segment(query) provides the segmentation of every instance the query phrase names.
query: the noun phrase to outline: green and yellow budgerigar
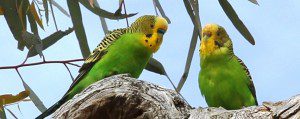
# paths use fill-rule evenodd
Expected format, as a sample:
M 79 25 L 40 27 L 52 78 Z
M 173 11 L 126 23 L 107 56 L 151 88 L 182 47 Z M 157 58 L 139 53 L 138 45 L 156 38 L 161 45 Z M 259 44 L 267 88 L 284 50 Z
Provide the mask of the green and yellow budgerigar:
M 102 79 L 109 76 L 117 74 L 128 73 L 134 78 L 138 78 L 141 73 L 145 67 L 152 54 L 156 52 L 159 48 L 163 40 L 163 34 L 167 31 L 168 25 L 167 21 L 163 18 L 158 16 L 149 15 L 145 15 L 137 19 L 130 27 L 114 30 L 105 36 L 101 43 L 97 47 L 90 55 L 85 61 L 83 65 L 79 71 L 80 73 L 77 77 L 75 82 L 71 85 L 69 89 L 62 99 L 60 100 L 37 118 L 43 118 L 51 114 L 57 109 L 65 102 L 72 98 L 76 94 L 80 93 L 84 89 L 93 83 Z
M 255 88 L 248 70 L 244 63 L 234 54 L 233 49 L 232 42 L 224 28 L 216 24 L 208 24 L 203 28 L 202 33 L 202 38 L 200 48 L 200 63 L 201 69 L 199 73 L 199 85 L 202 95 L 204 96 L 208 106 L 213 107 L 222 107 L 226 109 L 241 109 L 239 108 L 255 105 L 257 105 L 257 101 L 256 97 Z

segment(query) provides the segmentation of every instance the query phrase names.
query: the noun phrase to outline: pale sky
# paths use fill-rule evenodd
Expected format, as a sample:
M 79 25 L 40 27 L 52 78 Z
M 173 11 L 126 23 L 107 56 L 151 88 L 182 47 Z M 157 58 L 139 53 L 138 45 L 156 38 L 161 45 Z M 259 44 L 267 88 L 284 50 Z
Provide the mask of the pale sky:
M 233 41 L 234 49 L 235 54 L 242 59 L 247 66 L 252 76 L 256 90 L 258 101 L 260 105 L 263 101 L 277 101 L 287 99 L 292 96 L 300 93 L 298 74 L 300 70 L 299 42 L 300 36 L 299 30 L 300 24 L 300 13 L 299 0 L 265 0 L 258 1 L 261 6 L 257 6 L 245 0 L 234 1 L 230 0 L 230 2 L 237 12 L 239 16 L 252 34 L 256 41 L 256 45 L 254 46 L 247 42 L 234 27 L 220 7 L 217 0 L 200 0 L 200 14 L 202 25 L 209 23 L 217 23 L 225 28 Z M 175 1 L 160 1 L 164 8 L 166 15 L 171 19 L 171 23 L 167 32 L 164 37 L 164 41 L 159 51 L 153 56 L 157 59 L 164 65 L 167 72 L 176 85 L 177 85 L 183 72 L 193 28 L 192 23 L 185 9 L 182 1 Z M 47 108 L 59 100 L 67 90 L 71 83 L 71 79 L 65 67 L 61 64 L 46 64 L 19 69 L 25 81 L 36 93 L 41 99 Z M 0 16 L 0 51 L 1 55 L 0 60 L 0 66 L 15 65 L 20 64 L 24 59 L 28 50 L 22 52 L 17 49 L 17 43 L 10 31 L 3 16 Z M 198 84 L 198 73 L 200 69 L 199 51 L 199 41 L 198 41 L 188 79 L 182 89 L 182 94 L 193 107 L 207 107 L 204 99 L 201 95 Z M 47 60 L 64 60 L 81 58 L 81 54 L 75 34 L 71 33 L 43 52 Z M 81 7 L 84 23 L 89 45 L 91 50 L 95 48 L 104 36 L 101 26 L 99 17 L 95 15 L 83 7 Z M 22 83 L 15 70 L 0 70 L 0 95 L 5 94 L 16 94 L 24 90 Z M 151 0 L 144 1 L 138 0 L 126 0 L 127 13 L 132 13 L 139 12 L 136 16 L 128 19 L 131 24 L 137 17 L 148 14 L 155 14 L 154 8 Z M 39 111 L 32 102 L 22 102 L 20 104 L 21 114 L 18 109 L 17 105 L 8 106 L 16 115 L 20 119 L 30 119 L 40 115 Z M 138 78 L 167 88 L 173 89 L 166 77 L 146 71 Z M 62 14 L 56 8 L 54 9 L 59 29 L 64 30 L 72 26 L 71 19 Z M 109 11 L 114 12 L 118 7 L 118 0 L 99 0 L 100 6 Z M 45 29 L 39 31 L 41 38 L 43 38 L 54 32 L 55 28 L 51 16 L 49 26 L 46 25 L 45 18 L 43 18 Z M 107 23 L 110 30 L 118 28 L 126 27 L 126 20 L 121 20 L 117 21 L 107 20 Z M 30 58 L 28 62 L 36 62 L 42 60 L 37 56 Z M 74 78 L 77 74 L 78 68 L 70 66 Z M 67 9 L 66 1 L 57 0 L 58 3 Z M 8 118 L 13 118 L 7 111 Z

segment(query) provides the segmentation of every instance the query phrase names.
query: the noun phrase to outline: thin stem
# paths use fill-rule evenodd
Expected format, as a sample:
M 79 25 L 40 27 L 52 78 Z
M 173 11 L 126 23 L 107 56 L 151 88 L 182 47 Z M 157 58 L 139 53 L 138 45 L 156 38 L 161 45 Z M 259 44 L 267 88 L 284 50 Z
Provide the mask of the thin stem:
M 16 70 L 21 67 L 31 66 L 44 64 L 59 63 L 68 63 L 73 62 L 84 61 L 84 59 L 72 59 L 74 60 L 70 60 L 56 61 L 46 61 L 31 63 L 26 63 L 18 65 L 12 66 L 6 66 L 0 67 L 0 69 L 16 69 Z
M 125 4 L 125 0 L 123 0 L 122 4 L 123 4 L 125 15 L 127 15 L 126 7 Z M 129 27 L 128 17 L 126 17 L 127 28 L 128 27 Z
M 67 63 L 63 63 L 66 68 L 68 71 L 72 80 L 73 81 L 74 81 L 74 77 L 73 77 L 71 72 L 67 65 L 65 64 Z
M 21 64 L 21 65 L 26 63 L 26 62 L 28 59 L 28 54 L 25 59 Z
M 57 32 L 58 30 L 58 29 L 56 21 L 53 10 L 52 0 L 49 0 L 51 10 L 52 14 L 52 15 Z
M 69 63 L 71 62 L 65 64 L 67 64 L 72 65 L 78 67 L 82 67 L 80 65 L 73 63 Z
M 22 81 L 24 81 L 18 69 L 19 68 L 15 68 L 16 71 Z
M 41 11 L 44 11 L 40 9 L 38 5 L 37 1 L 33 0 L 34 3 L 38 9 L 38 11 L 41 19 L 42 17 Z
M 153 4 L 156 15 L 158 16 L 158 11 L 157 10 L 155 1 L 153 0 Z

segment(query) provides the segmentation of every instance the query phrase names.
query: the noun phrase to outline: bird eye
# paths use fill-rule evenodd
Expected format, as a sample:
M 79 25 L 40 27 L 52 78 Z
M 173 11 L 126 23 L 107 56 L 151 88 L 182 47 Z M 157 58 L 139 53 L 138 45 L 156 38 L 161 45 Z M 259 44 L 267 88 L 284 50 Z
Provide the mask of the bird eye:
M 146 37 L 150 38 L 152 35 L 153 34 L 147 34 Z
M 219 47 L 223 46 L 217 41 L 214 41 L 215 45 L 217 45 Z
M 155 26 L 151 24 L 150 27 L 153 28 Z
M 157 32 L 158 33 L 163 35 L 165 32 L 166 31 L 162 29 L 158 29 Z
M 217 36 L 220 36 L 222 34 L 219 32 L 217 32 Z
M 204 31 L 203 36 L 211 37 L 212 33 L 208 31 L 209 32 L 205 32 Z

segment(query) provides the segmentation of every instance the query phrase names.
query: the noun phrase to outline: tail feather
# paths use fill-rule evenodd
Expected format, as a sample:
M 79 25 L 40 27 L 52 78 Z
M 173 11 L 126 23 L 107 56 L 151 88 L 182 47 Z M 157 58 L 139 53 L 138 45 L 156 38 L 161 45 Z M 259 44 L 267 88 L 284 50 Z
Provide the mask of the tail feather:
M 48 116 L 54 112 L 63 104 L 64 104 L 66 98 L 63 98 L 60 100 L 45 111 L 40 115 L 37 117 L 35 118 L 38 119 L 43 119 Z

